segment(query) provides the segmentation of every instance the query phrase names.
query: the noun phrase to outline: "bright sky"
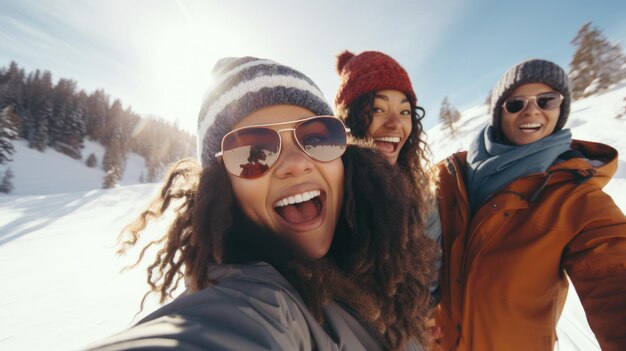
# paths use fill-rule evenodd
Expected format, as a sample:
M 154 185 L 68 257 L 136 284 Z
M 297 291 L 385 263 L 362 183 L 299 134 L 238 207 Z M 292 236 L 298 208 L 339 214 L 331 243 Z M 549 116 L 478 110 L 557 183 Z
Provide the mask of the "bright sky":
M 389 1 L 327 0 L 310 1 L 198 0 L 74 0 L 0 0 L 0 66 L 7 67 L 13 59 L 28 71 L 36 69 L 51 70 L 54 79 L 71 78 L 89 93 L 100 87 L 139 114 L 153 114 L 179 123 L 185 130 L 194 131 L 201 100 L 208 85 L 211 68 L 220 57 L 248 55 L 272 59 L 301 70 L 315 81 L 332 104 L 339 81 L 335 69 L 335 56 L 345 48 L 356 53 L 367 50 L 383 51 L 398 60 L 409 72 L 420 104 L 427 109 L 426 129 L 436 124 L 441 102 L 445 96 L 460 110 L 484 102 L 488 92 L 508 66 L 529 58 L 545 58 L 567 67 L 575 50 L 570 42 L 583 24 L 590 21 L 611 40 L 626 45 L 626 0 L 531 0 L 527 1 L 469 0 L 432 1 L 424 0 Z

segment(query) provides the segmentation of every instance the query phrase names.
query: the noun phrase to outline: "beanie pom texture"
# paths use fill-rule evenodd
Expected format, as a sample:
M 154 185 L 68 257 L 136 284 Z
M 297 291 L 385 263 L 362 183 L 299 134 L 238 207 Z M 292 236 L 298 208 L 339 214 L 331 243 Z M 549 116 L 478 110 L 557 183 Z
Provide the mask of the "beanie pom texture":
M 340 75 L 343 70 L 347 62 L 355 56 L 352 52 L 346 50 L 342 52 L 337 56 L 337 62 L 336 66 L 337 72 Z

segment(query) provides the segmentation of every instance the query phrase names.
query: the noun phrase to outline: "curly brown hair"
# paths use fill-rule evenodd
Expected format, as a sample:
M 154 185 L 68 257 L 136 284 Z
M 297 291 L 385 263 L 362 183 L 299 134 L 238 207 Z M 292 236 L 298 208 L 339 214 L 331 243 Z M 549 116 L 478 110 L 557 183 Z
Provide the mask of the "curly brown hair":
M 135 245 L 149 221 L 162 215 L 173 202 L 182 202 L 175 210 L 175 219 L 162 237 L 151 242 L 142 249 L 136 264 L 140 262 L 148 248 L 154 245 L 161 247 L 154 262 L 147 268 L 149 289 L 144 298 L 151 293 L 158 293 L 162 304 L 167 300 L 183 278 L 189 291 L 197 291 L 216 283 L 208 279 L 209 264 L 241 263 L 259 260 L 269 262 L 298 290 L 309 308 L 319 321 L 323 321 L 322 306 L 331 300 L 345 304 L 361 319 L 379 333 L 387 348 L 391 350 L 403 349 L 414 338 L 425 344 L 429 343 L 425 323 L 431 311 L 431 296 L 428 288 L 435 274 L 433 270 L 437 249 L 435 242 L 425 236 L 417 203 L 407 195 L 412 187 L 398 168 L 389 169 L 387 161 L 371 149 L 350 145 L 343 157 L 345 173 L 345 199 L 328 255 L 312 263 L 278 258 L 273 254 L 280 245 L 270 231 L 259 227 L 244 215 L 235 198 L 228 175 L 223 167 L 215 163 L 204 169 L 193 160 L 182 160 L 175 164 L 168 173 L 160 194 L 136 220 L 124 229 L 120 236 L 121 247 L 118 253 L 122 254 Z
M 437 180 L 431 160 L 432 154 L 426 142 L 426 136 L 421 122 L 425 115 L 425 109 L 410 102 L 411 106 L 411 114 L 412 128 L 408 138 L 399 153 L 397 164 L 407 175 L 415 186 L 413 190 L 414 195 L 419 199 L 419 203 L 431 202 L 434 197 Z M 368 129 L 373 119 L 373 114 L 376 91 L 372 91 L 357 98 L 348 106 L 343 108 L 337 107 L 337 115 L 351 130 L 351 136 L 361 142 L 369 141 Z M 427 208 L 420 208 L 422 215 Z

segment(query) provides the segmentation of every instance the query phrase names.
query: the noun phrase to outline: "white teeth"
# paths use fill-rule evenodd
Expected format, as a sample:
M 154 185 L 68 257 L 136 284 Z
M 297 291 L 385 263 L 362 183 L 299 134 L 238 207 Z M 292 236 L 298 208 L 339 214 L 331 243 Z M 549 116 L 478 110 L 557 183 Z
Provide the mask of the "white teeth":
M 379 141 L 395 143 L 399 143 L 400 141 L 400 137 L 377 137 L 379 138 L 374 138 L 374 140 Z
M 543 125 L 540 123 L 527 123 L 519 126 L 519 128 L 539 128 Z
M 281 207 L 294 204 L 299 203 L 310 200 L 318 196 L 320 196 L 321 192 L 320 190 L 313 190 L 315 191 L 310 191 L 290 196 L 277 201 L 274 205 L 274 207 Z

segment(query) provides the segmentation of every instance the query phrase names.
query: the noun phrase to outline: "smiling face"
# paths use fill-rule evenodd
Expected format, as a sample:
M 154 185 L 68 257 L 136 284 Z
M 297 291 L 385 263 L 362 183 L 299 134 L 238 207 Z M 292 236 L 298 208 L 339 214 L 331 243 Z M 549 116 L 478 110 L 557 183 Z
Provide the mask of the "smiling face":
M 412 127 L 412 120 L 411 105 L 405 94 L 397 90 L 382 90 L 376 92 L 372 117 L 372 121 L 369 126 L 368 131 L 369 136 L 374 140 L 377 150 L 387 159 L 390 164 L 395 165 L 398 159 L 400 151 L 411 133 Z
M 500 122 L 502 132 L 511 143 L 515 145 L 524 145 L 541 139 L 552 134 L 555 129 L 561 111 L 560 107 L 552 110 L 544 110 L 539 108 L 534 101 L 528 101 L 524 109 L 516 113 L 509 113 L 503 107 Z M 544 83 L 528 83 L 520 86 L 513 90 L 509 97 L 527 97 L 549 92 L 554 92 L 556 91 Z
M 258 178 L 248 179 L 235 176 L 229 173 L 235 195 L 240 206 L 245 214 L 256 223 L 272 231 L 294 252 L 284 253 L 310 260 L 319 259 L 326 254 L 330 247 L 343 200 L 344 178 L 344 170 L 341 158 L 328 162 L 322 162 L 311 159 L 298 146 L 291 131 L 281 131 L 282 148 L 278 159 L 267 172 Z M 294 121 L 315 115 L 309 110 L 294 105 L 277 105 L 258 110 L 247 116 L 235 125 L 233 129 L 247 126 Z M 275 126 L 275 130 L 293 128 L 295 124 Z

